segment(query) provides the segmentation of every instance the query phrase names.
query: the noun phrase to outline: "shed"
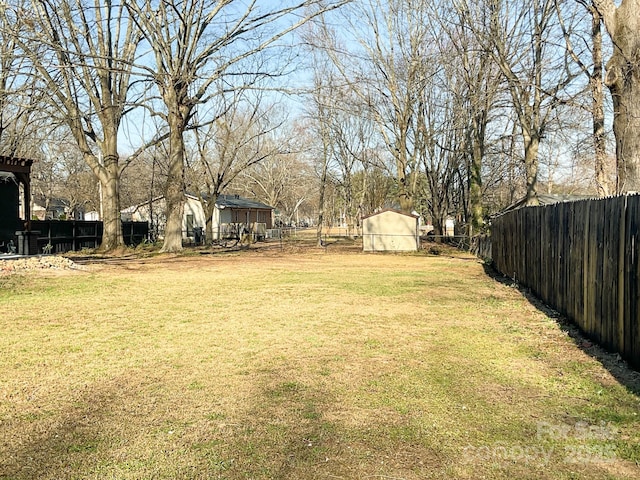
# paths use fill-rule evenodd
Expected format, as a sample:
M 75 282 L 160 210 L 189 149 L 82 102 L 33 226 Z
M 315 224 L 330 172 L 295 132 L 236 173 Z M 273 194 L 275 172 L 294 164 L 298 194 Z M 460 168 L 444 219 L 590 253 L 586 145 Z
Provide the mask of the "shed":
M 387 209 L 363 218 L 362 229 L 363 227 L 363 250 L 372 252 L 379 251 L 417 251 L 419 247 L 419 216 L 391 209 Z

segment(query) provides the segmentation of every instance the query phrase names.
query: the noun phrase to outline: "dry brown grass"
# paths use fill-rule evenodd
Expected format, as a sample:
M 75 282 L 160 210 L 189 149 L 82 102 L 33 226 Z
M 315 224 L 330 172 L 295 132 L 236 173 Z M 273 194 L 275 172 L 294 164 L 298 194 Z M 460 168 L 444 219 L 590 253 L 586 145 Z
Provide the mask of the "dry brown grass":
M 558 323 L 531 305 L 519 291 L 490 278 L 475 259 L 458 255 L 368 255 L 288 245 L 278 248 L 186 257 L 166 256 L 110 261 L 90 266 L 88 270 L 53 274 L 40 272 L 0 278 L 0 479 L 233 479 L 616 478 L 640 478 L 637 415 L 640 406 L 635 375 L 627 373 L 623 384 L 615 375 L 625 371 L 620 365 L 610 371 L 580 348 Z

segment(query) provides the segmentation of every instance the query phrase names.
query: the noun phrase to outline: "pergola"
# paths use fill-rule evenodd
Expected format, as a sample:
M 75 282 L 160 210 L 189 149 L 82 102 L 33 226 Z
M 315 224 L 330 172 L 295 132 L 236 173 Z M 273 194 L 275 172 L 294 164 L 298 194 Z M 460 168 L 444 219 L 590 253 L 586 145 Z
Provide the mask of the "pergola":
M 6 156 L 0 156 L 0 172 L 7 172 L 12 173 L 23 186 L 23 191 L 24 195 L 23 199 L 25 222 L 25 230 L 29 232 L 31 229 L 31 213 L 30 208 L 31 204 L 30 187 L 30 176 L 33 160 Z

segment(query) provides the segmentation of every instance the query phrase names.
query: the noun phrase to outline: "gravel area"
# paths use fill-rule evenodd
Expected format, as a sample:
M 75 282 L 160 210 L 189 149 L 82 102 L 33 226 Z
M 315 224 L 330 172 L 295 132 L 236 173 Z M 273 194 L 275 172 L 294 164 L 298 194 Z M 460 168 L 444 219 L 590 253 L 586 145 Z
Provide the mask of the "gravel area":
M 26 271 L 51 269 L 58 270 L 83 269 L 84 267 L 76 264 L 69 259 L 61 256 L 49 255 L 47 256 L 41 256 L 27 257 L 12 259 L 0 259 L 0 274 L 7 274 Z

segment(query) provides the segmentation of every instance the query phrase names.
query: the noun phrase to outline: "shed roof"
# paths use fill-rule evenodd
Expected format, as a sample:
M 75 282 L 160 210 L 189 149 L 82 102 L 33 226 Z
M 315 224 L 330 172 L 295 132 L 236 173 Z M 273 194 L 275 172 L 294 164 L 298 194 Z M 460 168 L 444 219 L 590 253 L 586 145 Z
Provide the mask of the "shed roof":
M 595 197 L 592 195 L 560 194 L 549 194 L 544 193 L 536 195 L 540 206 L 552 205 L 557 203 L 570 202 L 591 199 Z M 501 215 L 510 211 L 525 207 L 526 207 L 526 197 L 523 197 L 496 214 L 497 215 Z
M 411 213 L 407 213 L 399 210 L 388 208 L 387 208 L 371 214 L 370 214 L 361 218 L 364 219 L 362 220 L 372 217 L 385 213 L 390 212 L 406 216 L 413 218 L 419 218 L 419 215 Z

